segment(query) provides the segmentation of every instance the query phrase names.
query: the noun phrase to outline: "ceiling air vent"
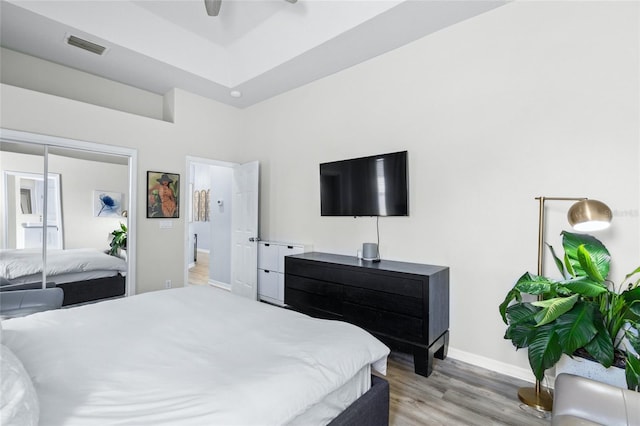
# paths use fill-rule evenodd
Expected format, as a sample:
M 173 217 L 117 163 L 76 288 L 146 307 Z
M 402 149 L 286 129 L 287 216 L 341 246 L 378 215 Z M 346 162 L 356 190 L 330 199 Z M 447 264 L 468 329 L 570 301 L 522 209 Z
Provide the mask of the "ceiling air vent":
M 106 47 L 97 44 L 80 38 L 72 35 L 70 35 L 67 39 L 68 44 L 85 50 L 96 54 L 101 55 L 106 51 Z

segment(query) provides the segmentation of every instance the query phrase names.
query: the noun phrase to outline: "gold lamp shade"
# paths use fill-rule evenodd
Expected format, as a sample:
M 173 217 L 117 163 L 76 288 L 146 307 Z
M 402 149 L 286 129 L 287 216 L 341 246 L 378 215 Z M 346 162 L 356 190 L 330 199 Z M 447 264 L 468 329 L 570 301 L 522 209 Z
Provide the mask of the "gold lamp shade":
M 612 213 L 609 207 L 605 204 L 597 200 L 585 199 L 575 203 L 568 211 L 568 223 L 576 230 L 582 232 L 588 232 L 602 230 L 608 228 L 612 219 Z

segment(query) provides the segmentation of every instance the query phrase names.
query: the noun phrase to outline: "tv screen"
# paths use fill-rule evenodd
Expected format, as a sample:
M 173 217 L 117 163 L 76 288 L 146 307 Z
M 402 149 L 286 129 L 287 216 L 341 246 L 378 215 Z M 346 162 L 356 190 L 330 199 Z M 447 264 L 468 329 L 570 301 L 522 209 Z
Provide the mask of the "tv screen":
M 408 216 L 408 194 L 407 151 L 398 152 L 319 164 L 320 166 L 321 216 Z

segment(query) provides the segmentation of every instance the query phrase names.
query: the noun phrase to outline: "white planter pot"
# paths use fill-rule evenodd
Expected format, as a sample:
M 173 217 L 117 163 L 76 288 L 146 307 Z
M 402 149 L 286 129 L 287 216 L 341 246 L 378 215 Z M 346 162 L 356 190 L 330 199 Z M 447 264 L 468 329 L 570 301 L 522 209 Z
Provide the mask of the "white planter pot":
M 563 354 L 561 358 L 556 365 L 555 370 L 556 376 L 562 373 L 567 373 L 576 375 L 625 389 L 627 389 L 625 373 L 624 369 L 616 367 L 605 368 L 599 363 L 579 357 L 570 357 Z

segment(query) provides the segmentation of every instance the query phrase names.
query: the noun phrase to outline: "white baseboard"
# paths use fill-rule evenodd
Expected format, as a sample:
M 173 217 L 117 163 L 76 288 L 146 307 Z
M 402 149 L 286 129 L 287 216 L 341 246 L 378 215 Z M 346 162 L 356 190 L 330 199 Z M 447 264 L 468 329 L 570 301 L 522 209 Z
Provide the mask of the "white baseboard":
M 211 286 L 219 288 L 224 290 L 231 291 L 231 285 L 227 283 L 221 282 L 211 279 L 210 278 L 208 282 Z
M 447 356 L 460 361 L 502 374 L 522 380 L 532 383 L 535 383 L 535 378 L 531 370 L 504 363 L 493 359 L 481 356 L 449 347 Z

